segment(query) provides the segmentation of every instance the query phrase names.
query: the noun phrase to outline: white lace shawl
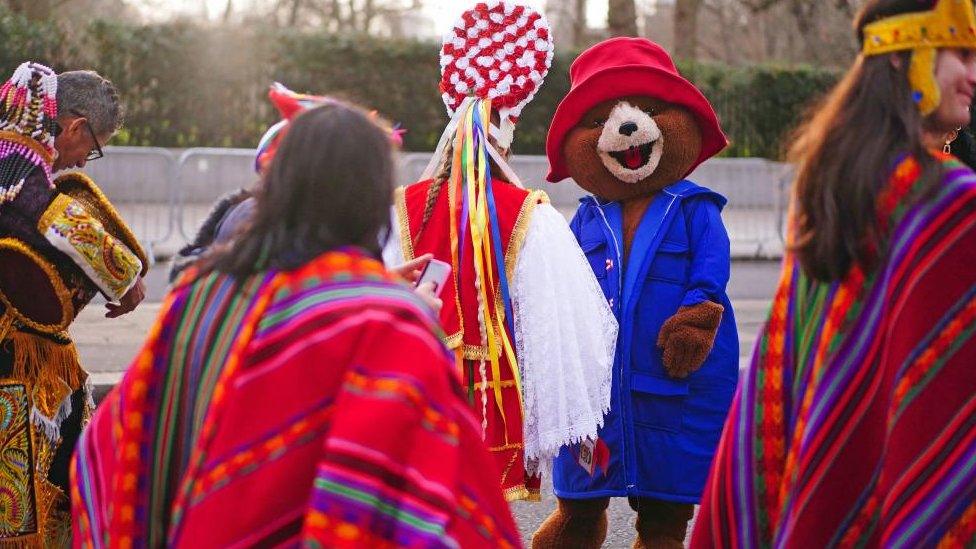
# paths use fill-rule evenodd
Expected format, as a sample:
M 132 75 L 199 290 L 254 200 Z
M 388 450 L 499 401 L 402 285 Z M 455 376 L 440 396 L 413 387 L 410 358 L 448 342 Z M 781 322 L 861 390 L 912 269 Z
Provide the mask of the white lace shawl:
M 562 446 L 577 443 L 586 438 L 597 440 L 597 431 L 610 407 L 612 371 L 618 328 L 615 318 L 584 255 L 564 218 L 550 204 L 539 204 L 534 209 L 510 285 L 513 305 L 516 351 L 522 378 L 524 413 L 524 451 L 527 467 L 548 473 L 552 461 Z M 393 231 L 382 254 L 387 265 L 394 266 L 404 262 L 398 231 L 399 224 L 394 220 Z

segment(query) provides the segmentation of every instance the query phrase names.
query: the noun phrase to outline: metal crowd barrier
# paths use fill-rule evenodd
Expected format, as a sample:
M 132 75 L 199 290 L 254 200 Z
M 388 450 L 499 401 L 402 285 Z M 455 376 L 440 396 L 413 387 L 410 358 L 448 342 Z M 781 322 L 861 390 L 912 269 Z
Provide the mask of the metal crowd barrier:
M 179 187 L 179 211 L 177 216 L 179 232 L 184 241 L 191 241 L 217 200 L 227 194 L 241 189 L 251 187 L 258 178 L 253 168 L 254 151 L 245 149 L 203 148 L 192 148 L 186 150 L 179 156 L 177 168 Z
M 150 255 L 159 251 L 157 247 L 173 237 L 175 226 L 175 215 L 179 210 L 177 193 L 178 187 L 177 154 L 166 148 L 111 146 L 105 148 L 105 158 L 88 163 L 83 171 L 95 181 L 127 222 Z
M 247 149 L 193 148 L 180 151 L 148 147 L 107 147 L 104 159 L 87 164 L 85 171 L 95 180 L 128 221 L 139 238 L 158 256 L 170 255 L 192 238 L 215 202 L 225 194 L 254 184 L 257 178 L 253 168 L 253 151 Z M 689 178 L 724 195 L 729 201 L 722 214 L 729 232 L 734 257 L 779 257 L 783 248 L 783 230 L 790 173 L 786 164 L 751 158 L 738 159 L 716 158 L 705 162 Z M 544 156 L 515 155 L 511 165 L 527 187 L 543 189 L 549 194 L 552 204 L 569 219 L 585 192 L 569 180 L 555 184 L 544 182 L 549 164 Z M 399 156 L 398 183 L 407 184 L 418 179 L 431 156 L 426 153 L 404 153 Z
M 717 158 L 705 162 L 690 175 L 690 179 L 725 196 L 729 201 L 721 213 L 730 236 L 733 257 L 753 257 L 762 258 L 781 257 L 783 251 L 785 218 L 788 203 L 787 190 L 792 174 L 788 164 L 753 158 Z

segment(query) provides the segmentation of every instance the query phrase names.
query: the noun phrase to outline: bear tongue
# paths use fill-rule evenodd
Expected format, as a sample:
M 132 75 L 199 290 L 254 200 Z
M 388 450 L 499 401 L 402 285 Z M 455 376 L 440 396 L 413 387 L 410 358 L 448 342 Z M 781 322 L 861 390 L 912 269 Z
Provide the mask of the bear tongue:
M 625 165 L 630 169 L 636 169 L 640 167 L 642 163 L 642 156 L 639 147 L 631 146 L 624 154 Z

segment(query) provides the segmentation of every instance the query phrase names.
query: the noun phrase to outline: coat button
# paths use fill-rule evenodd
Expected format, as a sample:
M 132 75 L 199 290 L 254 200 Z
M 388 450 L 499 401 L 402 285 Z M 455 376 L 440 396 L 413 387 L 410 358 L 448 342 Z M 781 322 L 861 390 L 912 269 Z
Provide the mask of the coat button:
M 606 270 L 609 271 L 613 269 L 614 264 L 612 259 L 606 259 Z

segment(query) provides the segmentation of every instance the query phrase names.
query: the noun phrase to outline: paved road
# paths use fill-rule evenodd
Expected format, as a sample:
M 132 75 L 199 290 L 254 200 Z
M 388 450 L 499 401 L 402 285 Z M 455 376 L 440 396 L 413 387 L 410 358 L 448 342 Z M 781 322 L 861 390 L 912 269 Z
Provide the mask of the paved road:
M 148 276 L 148 299 L 137 311 L 119 319 L 104 319 L 102 305 L 94 304 L 83 311 L 79 320 L 74 323 L 72 333 L 79 347 L 83 363 L 94 374 L 96 385 L 114 383 L 137 351 L 159 310 L 161 300 L 166 291 L 165 269 L 158 265 Z M 733 302 L 740 335 L 741 361 L 745 362 L 752 349 L 760 324 L 764 319 L 778 279 L 779 264 L 775 262 L 745 262 L 734 262 L 729 292 Z M 633 513 L 624 499 L 615 499 L 611 504 L 608 540 L 603 546 L 609 548 L 628 548 L 633 541 Z M 556 506 L 549 487 L 544 487 L 542 503 L 514 503 L 513 510 L 526 542 L 538 526 Z

